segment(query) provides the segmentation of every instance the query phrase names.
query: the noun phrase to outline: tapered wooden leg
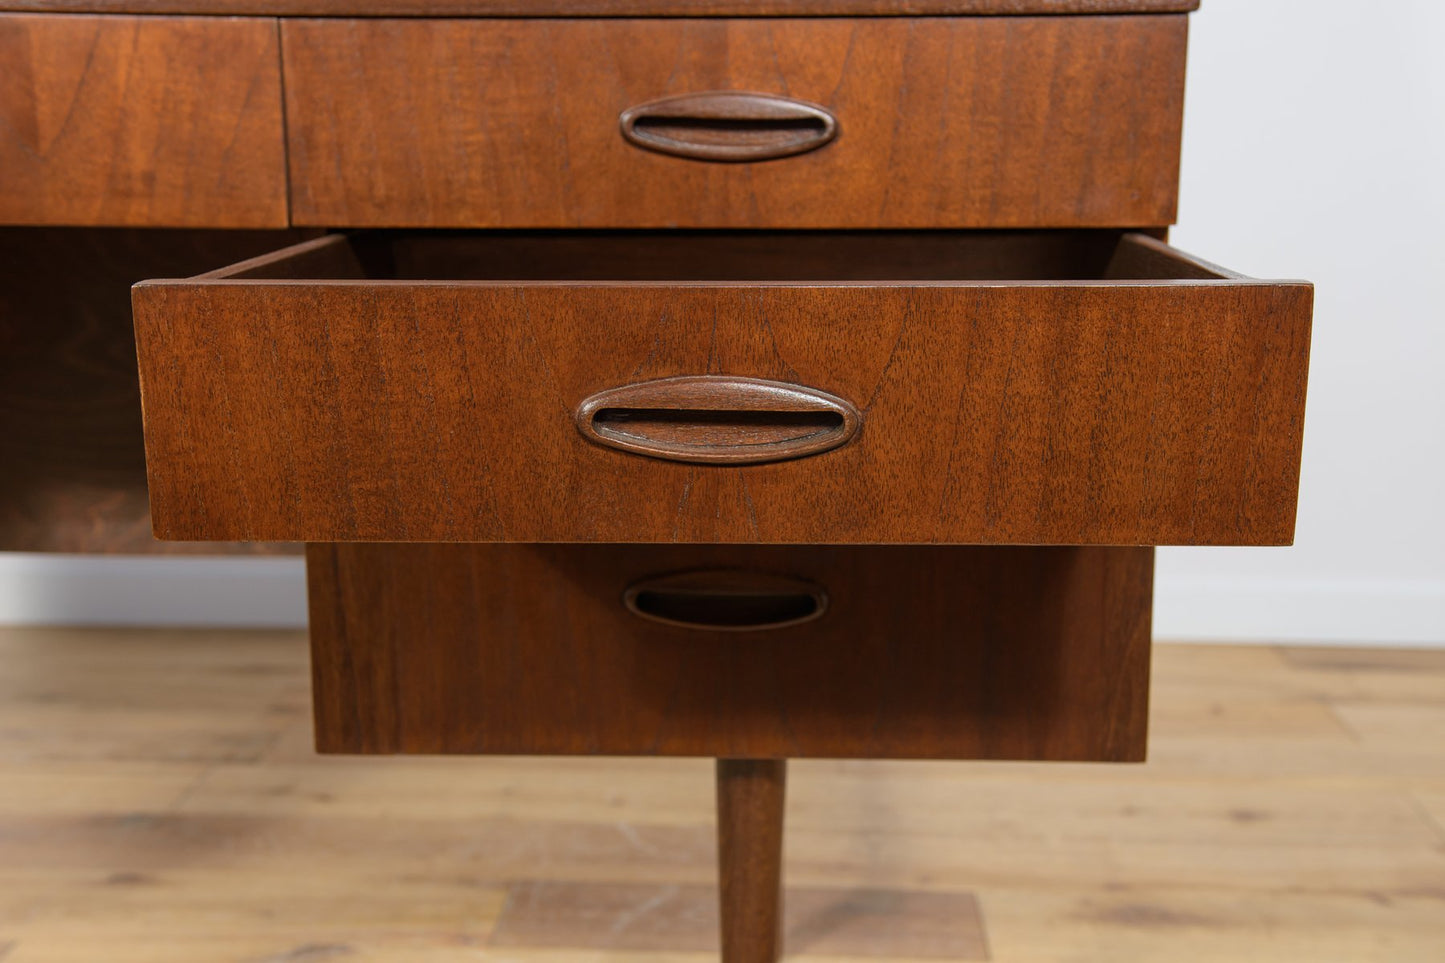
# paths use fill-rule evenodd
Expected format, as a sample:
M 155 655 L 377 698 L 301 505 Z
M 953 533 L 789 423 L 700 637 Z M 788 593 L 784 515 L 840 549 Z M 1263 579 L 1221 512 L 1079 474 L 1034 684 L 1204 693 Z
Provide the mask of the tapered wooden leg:
M 782 848 L 786 777 L 786 760 L 717 760 L 718 818 L 722 963 L 776 963 L 781 954 L 782 890 Z

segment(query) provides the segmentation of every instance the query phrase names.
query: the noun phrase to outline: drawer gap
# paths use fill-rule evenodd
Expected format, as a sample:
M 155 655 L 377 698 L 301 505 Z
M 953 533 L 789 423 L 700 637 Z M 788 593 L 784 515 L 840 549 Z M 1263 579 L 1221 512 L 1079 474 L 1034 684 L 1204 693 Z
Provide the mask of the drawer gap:
M 854 282 L 1073 281 L 1163 277 L 1179 263 L 1164 255 L 1145 256 L 1129 252 L 1152 239 L 1115 230 L 1015 231 L 793 232 L 665 232 L 643 231 L 593 232 L 358 232 L 212 273 L 209 278 L 325 280 L 631 282 Z

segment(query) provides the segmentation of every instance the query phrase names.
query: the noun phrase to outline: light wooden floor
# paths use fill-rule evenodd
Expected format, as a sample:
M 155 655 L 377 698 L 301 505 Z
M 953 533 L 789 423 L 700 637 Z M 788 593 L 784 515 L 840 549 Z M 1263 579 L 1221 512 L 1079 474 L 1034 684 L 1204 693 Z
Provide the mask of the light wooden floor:
M 696 760 L 317 759 L 309 750 L 304 642 L 300 634 L 0 629 L 0 959 L 7 963 L 493 961 L 707 961 L 713 871 L 711 766 Z M 1136 767 L 889 763 L 794 763 L 789 797 L 788 885 L 814 903 L 802 960 L 857 958 L 1053 961 L 1391 961 L 1445 961 L 1445 652 L 1168 646 L 1157 648 L 1151 763 Z

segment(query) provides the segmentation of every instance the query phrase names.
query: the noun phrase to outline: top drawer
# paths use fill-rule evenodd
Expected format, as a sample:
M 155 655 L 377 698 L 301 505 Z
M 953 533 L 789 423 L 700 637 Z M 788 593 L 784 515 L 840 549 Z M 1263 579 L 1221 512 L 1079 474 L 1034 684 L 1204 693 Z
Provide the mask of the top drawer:
M 1160 226 L 1174 222 L 1187 18 L 1169 14 L 1134 16 L 645 20 L 287 20 L 282 22 L 293 224 L 320 226 L 439 227 L 754 227 L 759 228 Z M 815 149 L 767 160 L 732 161 L 676 156 L 640 145 L 623 136 L 623 113 L 665 98 L 721 92 L 758 93 L 821 109 L 823 115 L 779 110 L 777 101 L 703 99 L 643 112 L 643 140 L 720 146 L 826 141 Z

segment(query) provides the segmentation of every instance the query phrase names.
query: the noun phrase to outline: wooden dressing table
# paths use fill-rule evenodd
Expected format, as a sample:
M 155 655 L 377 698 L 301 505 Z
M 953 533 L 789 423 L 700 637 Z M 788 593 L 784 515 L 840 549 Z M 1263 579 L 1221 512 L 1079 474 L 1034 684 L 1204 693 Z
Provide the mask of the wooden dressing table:
M 1141 761 L 1145 754 L 1154 544 L 1287 545 L 1293 536 L 1312 298 L 1308 283 L 1249 280 L 1165 244 L 1176 206 L 1187 0 L 0 0 L 0 358 L 1 548 L 73 551 L 279 551 L 307 542 L 317 742 L 321 752 L 670 754 L 717 757 L 724 959 L 768 962 L 777 958 L 785 759 L 823 757 Z

